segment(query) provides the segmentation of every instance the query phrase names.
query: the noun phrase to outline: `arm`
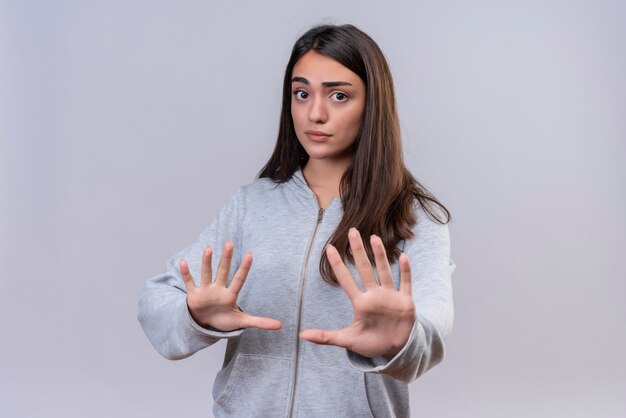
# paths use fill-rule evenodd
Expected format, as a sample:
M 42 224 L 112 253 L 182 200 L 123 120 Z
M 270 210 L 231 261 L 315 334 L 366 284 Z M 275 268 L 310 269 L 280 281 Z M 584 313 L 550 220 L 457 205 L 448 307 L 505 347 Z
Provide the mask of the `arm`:
M 334 247 L 327 245 L 327 256 L 339 283 L 352 303 L 355 315 L 351 325 L 340 330 L 304 330 L 300 337 L 315 343 L 333 345 L 346 348 L 350 360 L 355 367 L 365 372 L 385 374 L 408 383 L 442 360 L 444 351 L 443 340 L 451 330 L 453 313 L 450 278 L 454 265 L 449 258 L 449 238 L 447 225 L 440 225 L 423 215 L 416 226 L 415 238 L 408 244 L 407 253 L 400 256 L 400 287 L 396 290 L 393 284 L 391 270 L 387 260 L 384 247 L 379 237 L 373 235 L 370 239 L 375 257 L 379 283 L 375 277 L 358 231 L 353 228 L 349 234 L 350 245 L 354 256 L 355 266 L 364 287 L 362 292 Z
M 451 333 L 454 313 L 452 296 L 451 277 L 456 266 L 450 258 L 450 241 L 448 225 L 441 225 L 431 220 L 424 212 L 420 212 L 419 221 L 415 229 L 415 238 L 408 243 L 405 249 L 411 264 L 413 298 L 415 305 L 416 319 L 406 343 L 392 359 L 383 356 L 367 357 L 348 351 L 349 358 L 353 365 L 364 372 L 373 372 L 388 375 L 408 383 L 412 381 L 440 362 L 444 356 L 444 339 Z
M 204 348 L 213 344 L 222 338 L 230 338 L 239 336 L 244 331 L 241 329 L 228 332 L 223 332 L 213 328 L 205 328 L 200 325 L 192 318 L 187 305 L 187 294 L 178 268 L 174 267 L 179 259 L 175 257 L 168 261 L 167 272 L 148 280 L 144 287 L 139 300 L 139 306 L 138 319 L 148 339 L 159 353 L 167 359 L 174 360 L 185 358 Z M 196 253 L 201 254 L 202 250 Z
M 238 293 L 243 285 L 252 261 L 252 255 L 248 254 L 241 259 L 241 249 L 226 240 L 234 238 L 241 244 L 237 199 L 235 194 L 218 214 L 209 227 L 204 230 L 197 241 L 170 259 L 167 264 L 166 272 L 147 281 L 139 299 L 138 319 L 150 341 L 160 354 L 169 359 L 179 359 L 187 357 L 223 338 L 237 337 L 243 332 L 243 328 L 254 327 L 269 329 L 280 328 L 280 322 L 266 318 L 253 317 L 240 311 L 236 304 Z M 233 260 L 238 268 L 236 273 L 231 272 L 231 264 Z M 217 271 L 214 282 L 212 271 Z M 215 257 L 213 253 L 212 246 L 215 247 Z

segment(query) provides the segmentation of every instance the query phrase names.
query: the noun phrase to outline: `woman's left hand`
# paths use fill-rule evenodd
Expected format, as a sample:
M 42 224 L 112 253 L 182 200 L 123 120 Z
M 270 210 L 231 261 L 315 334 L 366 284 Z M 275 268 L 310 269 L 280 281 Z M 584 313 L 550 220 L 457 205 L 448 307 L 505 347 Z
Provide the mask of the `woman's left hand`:
M 301 331 L 300 338 L 315 343 L 342 347 L 367 357 L 374 357 L 382 355 L 389 359 L 393 358 L 406 344 L 416 319 L 415 305 L 412 297 L 411 278 L 411 270 L 408 257 L 402 253 L 399 260 L 401 273 L 399 291 L 394 288 L 391 271 L 382 240 L 374 234 L 370 239 L 376 262 L 376 269 L 380 283 L 378 283 L 360 235 L 353 227 L 348 234 L 356 269 L 362 281 L 365 291 L 361 291 L 350 272 L 334 247 L 328 244 L 326 252 L 330 265 L 339 283 L 351 301 L 354 311 L 354 318 L 351 326 L 338 330 L 324 330 L 312 329 Z

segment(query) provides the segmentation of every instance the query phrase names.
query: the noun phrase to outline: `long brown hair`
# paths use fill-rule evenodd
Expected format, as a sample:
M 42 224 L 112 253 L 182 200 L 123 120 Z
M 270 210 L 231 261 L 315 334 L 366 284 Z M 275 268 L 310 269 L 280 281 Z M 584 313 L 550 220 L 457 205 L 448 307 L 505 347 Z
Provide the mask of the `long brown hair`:
M 355 226 L 364 238 L 376 233 L 382 239 L 390 262 L 397 261 L 401 252 L 399 242 L 413 237 L 412 228 L 417 221 L 414 204 L 418 203 L 431 218 L 443 225 L 451 220 L 450 212 L 423 186 L 408 171 L 403 162 L 401 139 L 392 78 L 386 59 L 375 41 L 353 25 L 320 25 L 309 30 L 296 41 L 285 71 L 282 106 L 278 136 L 275 148 L 269 160 L 259 174 L 258 178 L 269 178 L 278 183 L 288 182 L 296 170 L 304 166 L 308 160 L 308 155 L 297 138 L 291 114 L 291 79 L 294 66 L 305 53 L 312 50 L 337 61 L 355 73 L 364 81 L 366 88 L 366 102 L 361 131 L 355 142 L 352 162 L 342 177 L 340 184 L 340 194 L 344 212 L 343 217 L 328 242 L 336 247 L 342 258 L 354 262 L 348 239 L 348 230 Z M 320 273 L 326 282 L 337 286 L 337 282 L 324 252 L 320 261 Z M 369 240 L 365 239 L 364 244 L 370 260 L 375 260 Z

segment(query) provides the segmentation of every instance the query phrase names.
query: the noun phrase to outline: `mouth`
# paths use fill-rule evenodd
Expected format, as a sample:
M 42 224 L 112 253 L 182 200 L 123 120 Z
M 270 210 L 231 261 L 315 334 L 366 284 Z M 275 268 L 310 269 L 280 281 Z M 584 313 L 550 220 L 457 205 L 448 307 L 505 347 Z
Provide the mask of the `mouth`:
M 309 130 L 305 132 L 305 133 L 310 140 L 317 142 L 323 142 L 333 135 L 320 131 Z

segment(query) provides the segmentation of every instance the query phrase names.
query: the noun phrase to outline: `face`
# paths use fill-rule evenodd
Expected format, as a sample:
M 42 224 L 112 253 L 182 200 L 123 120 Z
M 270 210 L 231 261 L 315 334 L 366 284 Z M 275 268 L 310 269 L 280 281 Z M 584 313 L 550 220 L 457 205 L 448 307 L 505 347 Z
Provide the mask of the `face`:
M 366 98 L 366 86 L 359 76 L 335 60 L 310 50 L 301 57 L 294 67 L 292 74 L 292 90 L 291 113 L 297 137 L 309 156 L 310 160 L 344 160 L 350 157 L 350 149 L 360 130 L 364 113 Z

